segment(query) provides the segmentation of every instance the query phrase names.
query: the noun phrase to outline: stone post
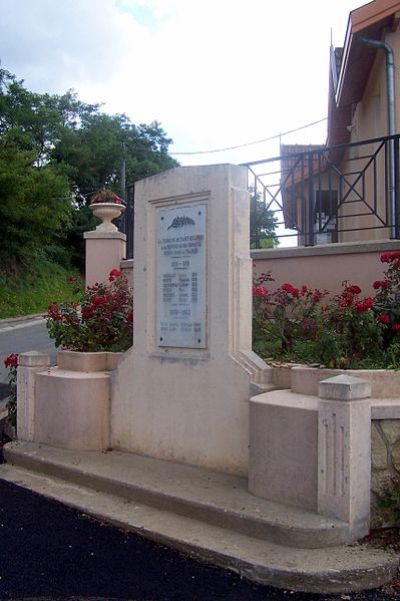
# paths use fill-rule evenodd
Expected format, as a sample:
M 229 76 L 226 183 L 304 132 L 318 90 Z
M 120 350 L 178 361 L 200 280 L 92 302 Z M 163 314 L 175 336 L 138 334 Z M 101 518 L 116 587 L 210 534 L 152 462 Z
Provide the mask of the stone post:
M 371 415 L 370 404 L 371 386 L 369 382 L 346 375 L 341 375 L 319 382 L 318 435 L 318 512 L 323 515 L 338 518 L 348 523 L 350 540 L 356 540 L 369 533 L 370 523 L 371 440 Z
M 120 268 L 120 263 L 126 256 L 126 235 L 118 231 L 96 231 L 85 232 L 84 234 L 86 253 L 85 280 L 86 286 L 91 286 L 97 282 L 108 282 L 109 273 L 114 268 Z
M 48 354 L 43 353 L 36 351 L 31 351 L 19 354 L 19 363 L 17 371 L 17 435 L 19 440 L 32 441 L 34 436 L 35 390 L 35 381 L 37 373 L 46 369 L 50 364 L 50 358 Z

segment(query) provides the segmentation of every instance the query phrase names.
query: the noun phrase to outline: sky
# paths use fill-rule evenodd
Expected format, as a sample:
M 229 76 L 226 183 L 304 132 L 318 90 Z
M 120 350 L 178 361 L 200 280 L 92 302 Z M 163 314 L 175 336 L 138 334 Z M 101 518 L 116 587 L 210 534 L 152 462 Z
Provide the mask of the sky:
M 280 134 L 326 117 L 330 41 L 335 46 L 343 45 L 349 12 L 364 4 L 363 0 L 165 0 L 0 0 L 0 64 L 23 80 L 29 90 L 61 94 L 73 87 L 81 100 L 90 103 L 103 103 L 102 110 L 111 113 L 124 113 L 136 124 L 158 121 L 172 140 L 171 153 L 191 153 L 247 144 L 240 149 L 211 153 L 174 155 L 182 165 L 210 164 L 230 162 L 235 164 L 279 155 L 279 139 L 257 144 L 248 143 Z M 324 123 L 282 137 L 282 143 L 325 143 L 326 127 Z

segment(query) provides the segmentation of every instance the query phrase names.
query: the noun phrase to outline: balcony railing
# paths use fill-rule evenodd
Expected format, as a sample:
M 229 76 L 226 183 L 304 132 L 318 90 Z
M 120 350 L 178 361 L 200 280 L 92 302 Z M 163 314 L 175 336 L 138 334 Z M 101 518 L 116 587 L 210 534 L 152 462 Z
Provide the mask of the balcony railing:
M 400 221 L 399 134 L 329 147 L 314 147 L 302 152 L 292 152 L 296 147 L 281 147 L 285 150 L 281 156 L 244 164 L 249 170 L 249 187 L 251 198 L 250 223 L 251 248 L 263 248 L 271 246 L 271 224 L 277 237 L 292 240 L 292 246 L 303 245 L 312 246 L 317 244 L 393 238 L 400 239 Z M 127 207 L 120 224 L 120 230 L 127 234 L 128 259 L 133 257 L 134 213 L 134 186 L 127 187 Z
M 251 246 L 256 249 L 268 245 L 267 218 L 274 219 L 277 233 L 280 238 L 292 238 L 294 247 L 299 244 L 312 246 L 316 244 L 385 238 L 400 238 L 399 205 L 399 134 L 331 147 L 313 147 L 306 151 L 292 152 L 297 147 L 283 147 L 282 156 L 244 164 L 249 168 L 249 187 L 251 194 Z

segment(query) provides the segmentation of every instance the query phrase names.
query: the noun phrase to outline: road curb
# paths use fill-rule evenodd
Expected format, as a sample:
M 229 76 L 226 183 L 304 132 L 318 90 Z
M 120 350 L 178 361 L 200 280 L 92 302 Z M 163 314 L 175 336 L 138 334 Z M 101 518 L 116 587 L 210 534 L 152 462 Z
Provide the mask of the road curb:
M 37 313 L 39 314 L 34 314 L 23 316 L 16 317 L 12 318 L 6 318 L 0 319 L 0 330 L 4 330 L 19 327 L 24 327 L 32 324 L 33 323 L 37 323 L 41 322 L 45 320 L 44 313 Z

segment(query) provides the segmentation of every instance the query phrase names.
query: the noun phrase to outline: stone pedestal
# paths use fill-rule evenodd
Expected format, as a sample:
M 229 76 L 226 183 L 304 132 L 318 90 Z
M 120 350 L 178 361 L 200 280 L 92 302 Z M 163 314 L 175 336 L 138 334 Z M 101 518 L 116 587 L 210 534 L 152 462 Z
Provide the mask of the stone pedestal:
M 112 269 L 120 267 L 120 263 L 126 257 L 126 235 L 118 231 L 103 231 L 97 230 L 84 233 L 86 253 L 85 282 L 87 287 L 93 285 L 97 282 L 108 282 L 109 274 Z
M 371 383 L 350 376 L 342 375 L 320 382 L 319 389 L 318 450 L 318 512 L 324 515 L 338 518 L 348 523 L 351 539 L 355 540 L 369 533 L 370 515 L 371 453 L 371 414 L 369 397 L 371 392 Z
M 60 369 L 56 366 L 49 370 L 38 374 L 36 385 L 34 441 L 59 448 L 75 450 L 106 450 L 109 446 L 109 414 L 110 392 L 110 374 L 102 371 L 86 372 Z
M 19 363 L 17 373 L 17 434 L 19 440 L 29 441 L 33 441 L 35 418 L 35 388 L 36 374 L 46 369 L 50 364 L 50 359 L 49 355 L 36 351 L 30 351 L 19 355 Z
M 242 474 L 247 473 L 249 435 L 248 430 L 248 404 L 251 380 L 269 381 L 271 369 L 251 351 L 252 300 L 251 296 L 252 264 L 249 254 L 249 195 L 247 191 L 247 172 L 245 168 L 227 165 L 202 167 L 180 167 L 145 179 L 135 184 L 135 242 L 134 283 L 135 328 L 134 347 L 123 358 L 113 379 L 111 426 L 111 446 L 163 459 L 169 459 Z
M 310 510 L 317 511 L 318 423 L 318 398 L 304 395 L 296 395 L 286 390 L 279 390 L 254 396 L 250 400 L 250 450 L 248 488 L 255 495 L 274 501 Z

